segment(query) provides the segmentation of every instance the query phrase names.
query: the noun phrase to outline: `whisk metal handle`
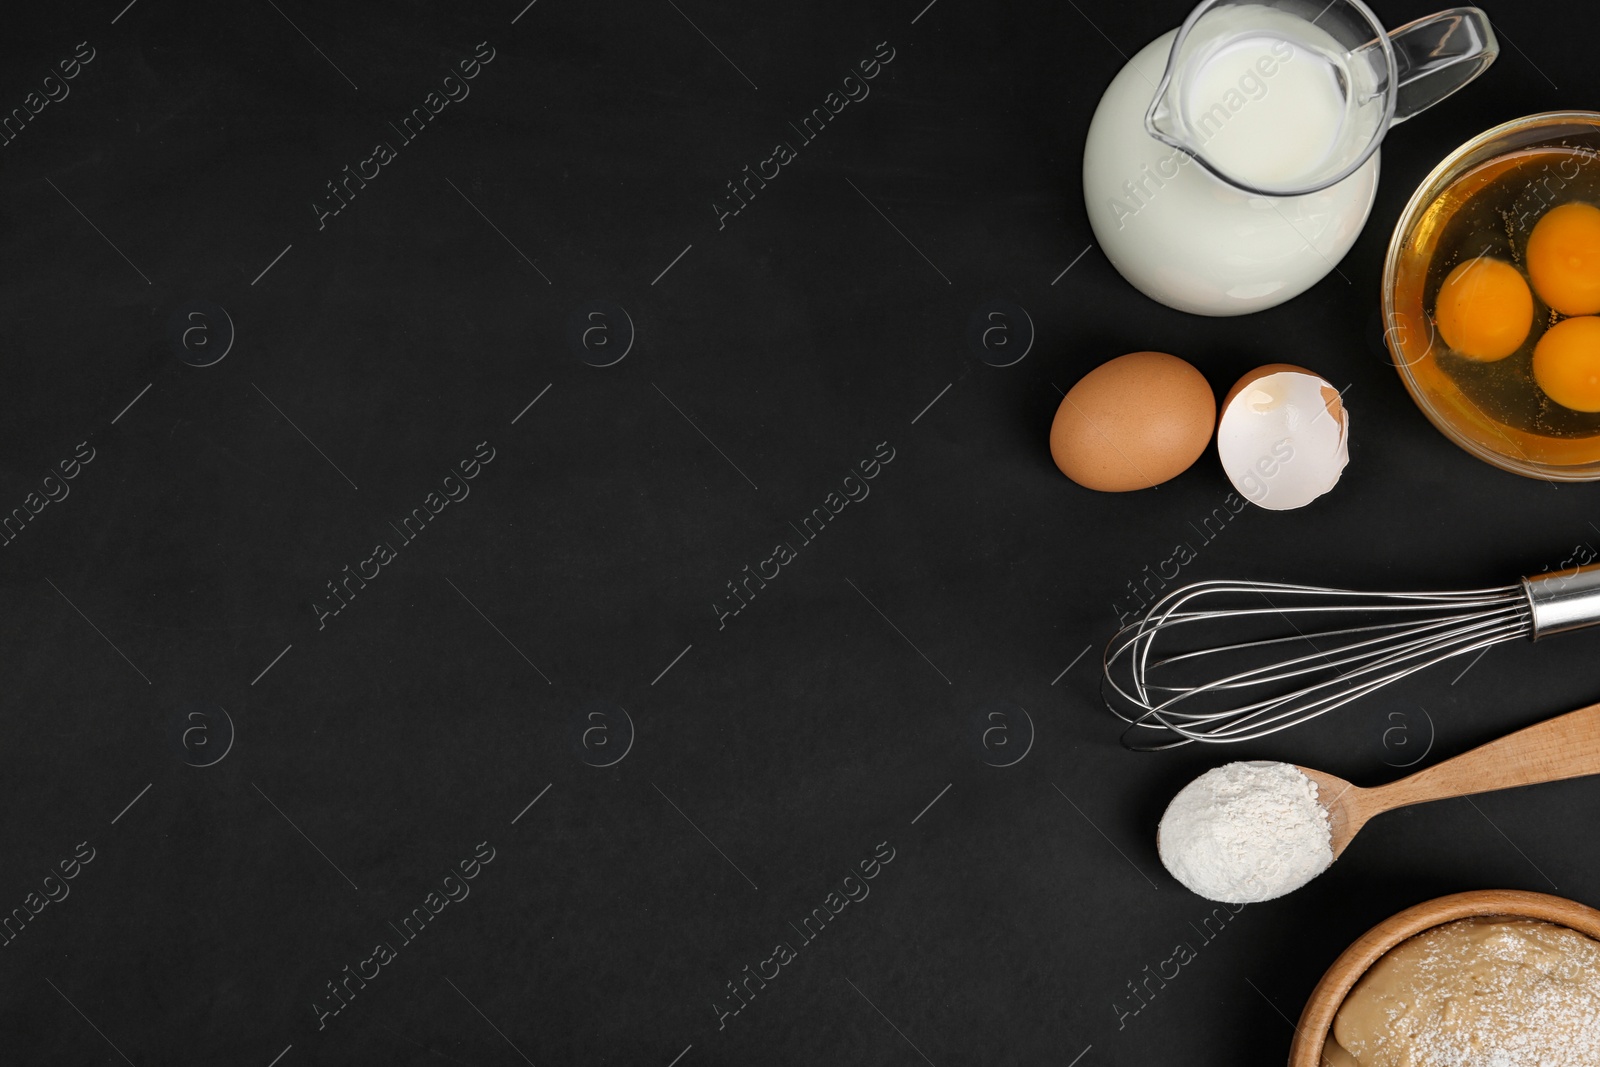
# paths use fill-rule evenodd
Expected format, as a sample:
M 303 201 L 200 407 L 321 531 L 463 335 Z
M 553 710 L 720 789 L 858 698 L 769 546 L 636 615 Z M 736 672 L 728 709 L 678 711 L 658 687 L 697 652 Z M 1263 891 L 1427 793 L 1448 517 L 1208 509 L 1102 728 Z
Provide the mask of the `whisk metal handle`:
M 1547 635 L 1579 629 L 1600 624 L 1600 563 L 1523 578 L 1522 585 L 1530 606 L 1532 622 L 1531 637 L 1535 641 Z

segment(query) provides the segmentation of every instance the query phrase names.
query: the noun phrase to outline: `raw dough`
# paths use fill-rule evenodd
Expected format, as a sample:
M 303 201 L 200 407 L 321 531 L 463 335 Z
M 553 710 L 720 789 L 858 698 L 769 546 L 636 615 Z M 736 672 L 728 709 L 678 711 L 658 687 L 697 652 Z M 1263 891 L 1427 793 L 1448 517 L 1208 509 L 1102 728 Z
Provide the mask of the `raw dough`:
M 1421 933 L 1384 954 L 1355 986 L 1336 1015 L 1327 1055 L 1329 1062 L 1367 1067 L 1593 1067 L 1600 1062 L 1600 943 L 1564 926 L 1523 919 L 1480 918 L 1457 921 Z

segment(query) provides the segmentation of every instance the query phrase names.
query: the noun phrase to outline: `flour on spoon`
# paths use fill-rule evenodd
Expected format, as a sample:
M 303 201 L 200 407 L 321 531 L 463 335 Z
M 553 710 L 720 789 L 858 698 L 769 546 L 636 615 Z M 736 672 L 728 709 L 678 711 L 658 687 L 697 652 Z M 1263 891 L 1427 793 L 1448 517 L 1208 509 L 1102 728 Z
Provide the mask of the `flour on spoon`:
M 1333 861 L 1328 813 L 1318 799 L 1318 787 L 1292 764 L 1256 761 L 1231 763 L 1204 773 L 1178 793 L 1162 817 L 1158 834 L 1158 850 L 1163 864 L 1183 885 L 1205 898 L 1227 903 L 1249 903 L 1277 898 L 1302 886 L 1326 869 Z

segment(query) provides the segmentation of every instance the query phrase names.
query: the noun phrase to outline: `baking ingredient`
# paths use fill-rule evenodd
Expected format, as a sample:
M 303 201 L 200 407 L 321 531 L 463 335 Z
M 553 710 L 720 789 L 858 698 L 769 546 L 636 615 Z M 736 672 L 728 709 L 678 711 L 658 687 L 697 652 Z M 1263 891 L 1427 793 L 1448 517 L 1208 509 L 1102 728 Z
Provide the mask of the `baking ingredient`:
M 1408 388 L 1431 420 L 1465 448 L 1497 465 L 1533 476 L 1552 468 L 1583 469 L 1600 465 L 1600 411 L 1575 409 L 1539 387 L 1533 365 L 1538 343 L 1566 317 L 1600 312 L 1600 168 L 1594 167 L 1595 149 L 1582 144 L 1543 145 L 1506 151 L 1464 170 L 1426 203 L 1419 201 L 1396 237 L 1389 267 L 1392 286 L 1385 300 L 1385 337 Z M 1481 358 L 1447 328 L 1451 311 L 1444 283 L 1463 265 L 1482 259 L 1517 265 L 1531 286 L 1535 314 L 1528 336 L 1510 355 L 1499 359 Z
M 1283 28 L 1264 22 L 1265 4 L 1248 13 L 1260 29 L 1237 29 L 1206 54 L 1186 82 L 1183 104 L 1190 124 L 1202 134 L 1201 153 L 1224 172 L 1263 188 L 1285 188 L 1304 185 L 1324 167 L 1348 118 L 1347 89 L 1349 74 L 1332 57 L 1345 55 L 1336 50 L 1325 53 L 1294 43 L 1316 28 L 1307 23 Z M 1227 119 L 1219 124 L 1213 107 L 1239 97 L 1240 86 L 1265 85 L 1259 72 L 1273 68 L 1270 86 L 1239 107 L 1226 107 Z
M 1550 399 L 1571 410 L 1589 413 L 1600 412 L 1600 317 L 1586 315 L 1561 321 L 1546 331 L 1535 347 L 1532 368 L 1535 381 Z
M 1163 864 L 1182 884 L 1203 897 L 1226 903 L 1247 903 L 1273 899 L 1299 888 L 1326 869 L 1333 861 L 1328 813 L 1319 801 L 1317 785 L 1294 765 L 1275 762 L 1233 762 L 1200 775 L 1176 795 L 1162 816 L 1158 833 L 1158 851 Z
M 1442 283 L 1437 300 L 1436 321 L 1444 341 L 1459 354 L 1477 360 L 1489 361 L 1505 358 L 1522 346 L 1532 326 L 1534 310 L 1532 295 L 1521 273 L 1505 260 L 1482 256 L 1457 266 Z
M 1141 351 L 1120 356 L 1089 372 L 1067 392 L 1058 409 L 1050 431 L 1050 450 L 1057 467 L 1069 478 L 1087 488 L 1115 493 L 1147 488 L 1176 477 L 1196 461 L 1208 445 L 1216 418 L 1215 396 L 1203 375 L 1190 364 L 1165 352 Z
M 1526 256 L 1529 274 L 1541 299 L 1561 314 L 1572 316 L 1600 313 L 1600 209 L 1581 200 L 1560 204 L 1540 217 L 1528 238 Z
M 1308 370 L 1288 364 L 1272 364 L 1254 370 L 1240 379 L 1224 399 L 1218 424 L 1217 441 L 1219 458 L 1230 481 L 1246 500 L 1273 511 L 1300 508 L 1335 487 L 1348 461 L 1349 414 L 1333 385 Z
M 1144 123 L 1154 89 L 1161 81 L 1177 33 L 1174 29 L 1134 53 L 1109 85 L 1095 110 L 1084 145 L 1082 179 L 1085 206 L 1098 248 L 1130 283 L 1155 300 L 1183 311 L 1204 315 L 1239 315 L 1278 305 L 1307 290 L 1344 258 L 1366 223 L 1378 183 L 1379 159 L 1376 153 L 1350 177 L 1316 193 L 1290 197 L 1257 197 L 1226 187 L 1186 152 L 1151 136 Z M 1227 130 L 1202 147 L 1237 158 L 1245 146 L 1220 144 L 1239 122 L 1251 129 L 1260 108 L 1278 116 L 1290 109 L 1301 73 L 1290 68 L 1349 53 L 1349 46 L 1310 21 L 1319 11 L 1304 13 L 1253 4 L 1214 7 L 1205 17 L 1220 41 L 1276 35 L 1294 49 L 1286 61 L 1270 53 L 1253 72 L 1240 71 L 1251 97 L 1240 97 L 1238 80 L 1217 99 L 1188 94 L 1179 106 L 1214 130 L 1217 122 L 1203 114 L 1221 103 Z M 1290 168 L 1316 165 L 1298 152 L 1285 161 Z M 1204 65 L 1212 49 L 1191 53 Z
M 1588 1067 L 1600 1063 L 1600 943 L 1564 926 L 1524 919 L 1474 917 L 1429 929 L 1385 953 L 1365 974 L 1338 1010 L 1326 1052 L 1328 1061 L 1341 1067 Z

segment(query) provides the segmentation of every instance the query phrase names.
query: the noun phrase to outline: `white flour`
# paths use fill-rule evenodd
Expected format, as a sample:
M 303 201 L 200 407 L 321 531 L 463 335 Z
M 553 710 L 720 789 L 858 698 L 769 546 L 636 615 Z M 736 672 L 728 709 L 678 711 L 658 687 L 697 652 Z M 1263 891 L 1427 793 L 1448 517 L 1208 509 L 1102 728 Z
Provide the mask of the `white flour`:
M 1157 848 L 1164 865 L 1183 885 L 1205 898 L 1227 903 L 1249 903 L 1277 898 L 1305 884 L 1328 867 L 1333 860 L 1327 811 L 1317 801 L 1317 786 L 1297 768 L 1284 762 L 1233 762 L 1202 774 L 1177 794 L 1161 818 Z

